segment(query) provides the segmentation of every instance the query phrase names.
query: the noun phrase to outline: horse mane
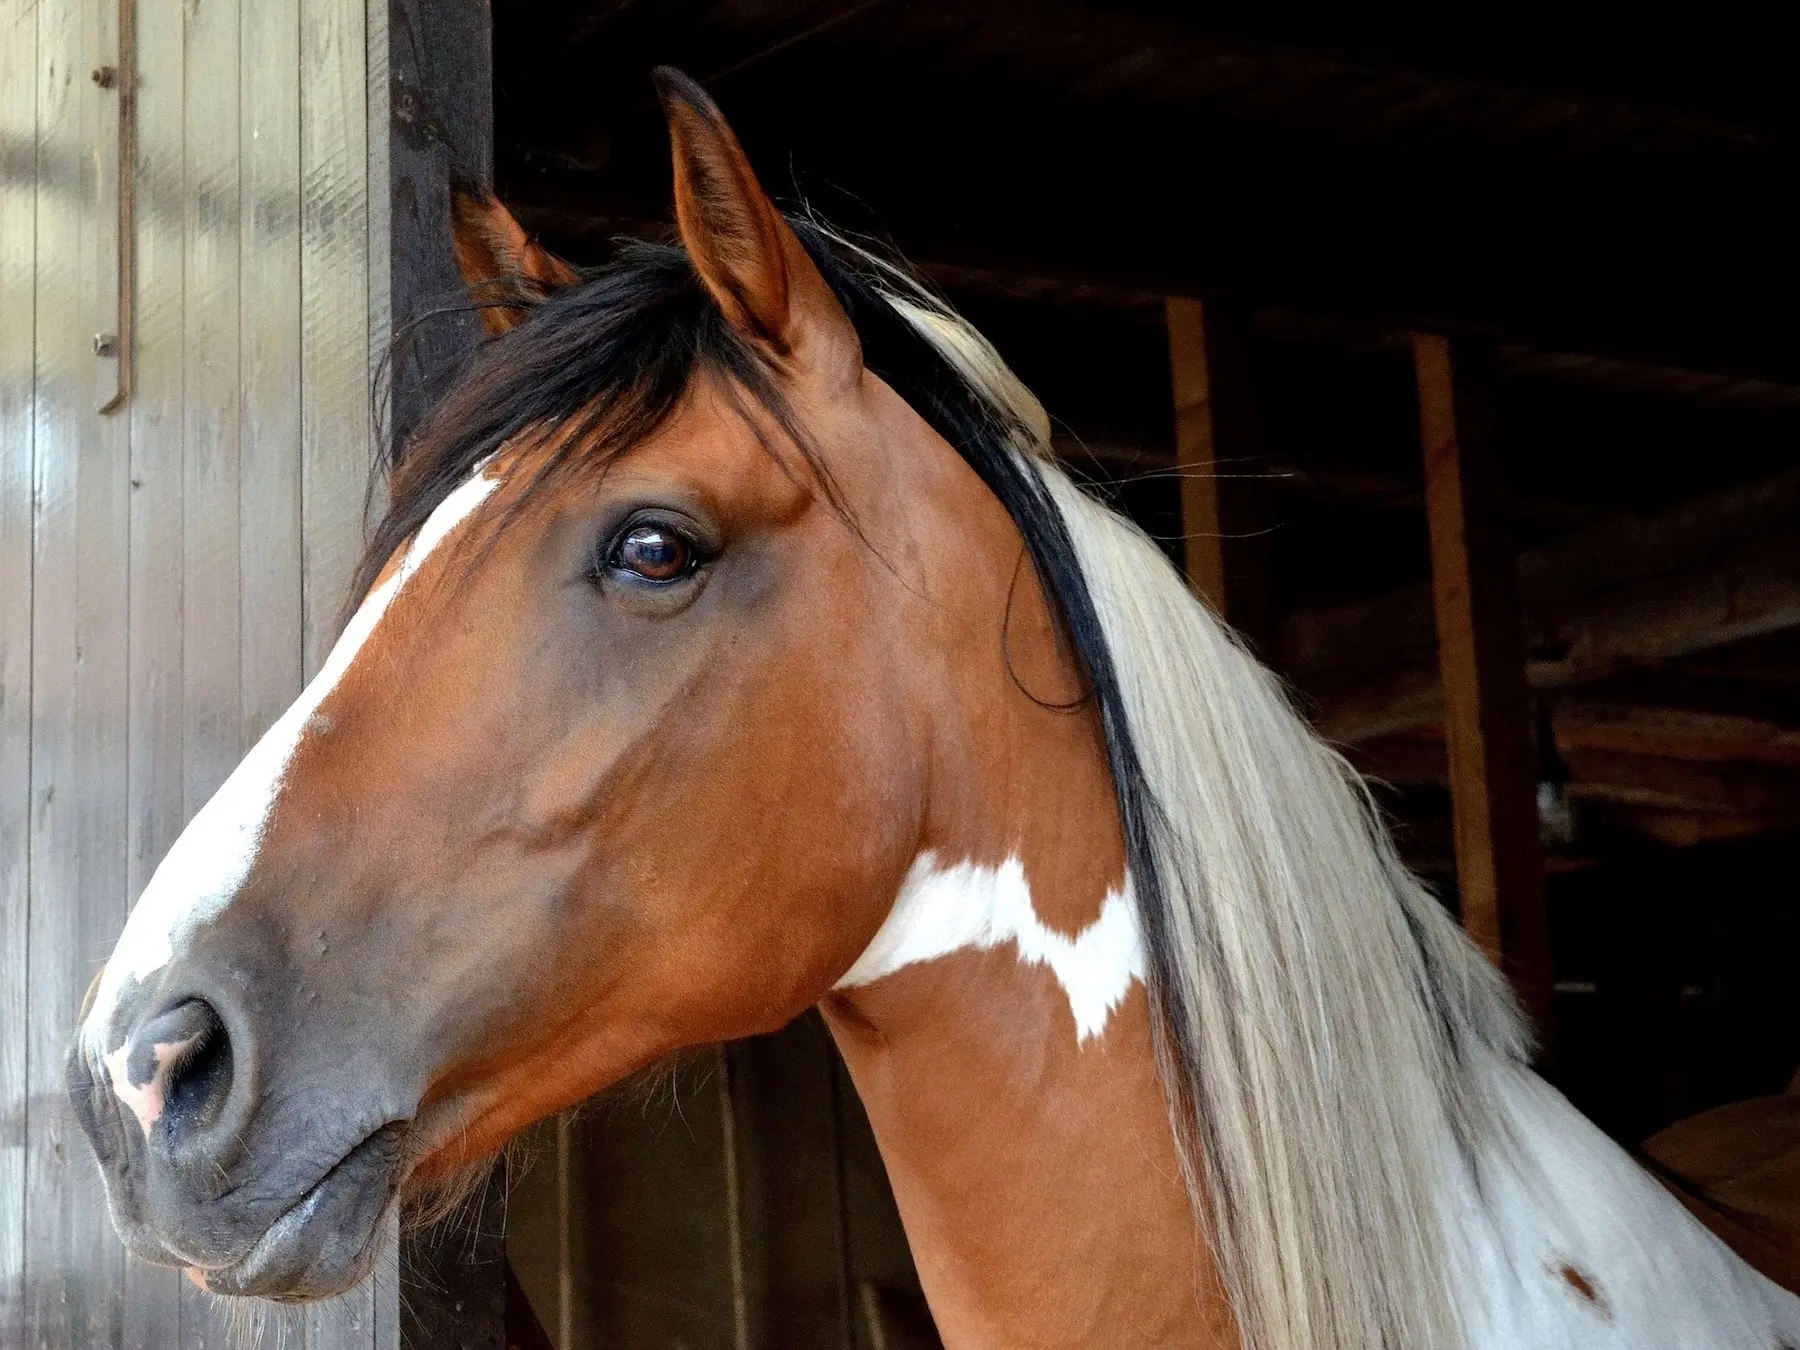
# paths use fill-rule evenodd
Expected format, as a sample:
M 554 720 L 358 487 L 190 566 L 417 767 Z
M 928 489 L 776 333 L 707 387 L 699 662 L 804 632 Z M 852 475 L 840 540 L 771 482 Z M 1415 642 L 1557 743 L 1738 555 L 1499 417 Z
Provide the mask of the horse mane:
M 1446 1199 L 1505 1135 L 1492 1066 L 1526 1057 L 1529 1040 L 1506 985 L 1435 899 L 1404 869 L 1362 780 L 1298 717 L 1278 683 L 1190 591 L 1156 545 L 1080 487 L 1052 460 L 1045 411 L 980 334 L 901 266 L 807 218 L 790 220 L 857 328 L 866 362 L 959 452 L 1008 509 L 1084 666 L 1105 735 L 1147 955 L 1157 1053 L 1196 1220 L 1212 1245 L 1247 1345 L 1255 1350 L 1454 1349 L 1465 1342 L 1456 1302 L 1465 1257 Z M 396 547 L 475 466 L 511 439 L 548 428 L 569 429 L 536 485 L 569 467 L 606 461 L 657 430 L 699 370 L 714 371 L 773 413 L 836 502 L 821 460 L 788 414 L 770 370 L 724 323 L 678 247 L 630 244 L 615 262 L 541 301 L 519 327 L 485 342 L 392 470 L 392 501 L 359 571 L 359 595 Z
M 1050 456 L 1044 410 L 976 329 L 879 258 L 872 263 L 893 304 L 1000 413 L 1064 520 L 1106 651 L 1073 622 L 1075 644 L 1090 668 L 1111 667 L 1095 694 L 1120 706 L 1102 710 L 1149 960 L 1163 1076 L 1190 1191 L 1210 1236 L 1248 1347 L 1271 1350 L 1461 1346 L 1465 1340 L 1455 1297 L 1465 1255 L 1445 1205 L 1457 1168 L 1479 1180 L 1478 1159 L 1509 1146 L 1492 1066 L 1528 1057 L 1530 1039 L 1508 985 L 1400 859 L 1363 779 L 1301 719 L 1276 679 L 1189 589 L 1158 547 L 1131 523 L 1078 487 Z

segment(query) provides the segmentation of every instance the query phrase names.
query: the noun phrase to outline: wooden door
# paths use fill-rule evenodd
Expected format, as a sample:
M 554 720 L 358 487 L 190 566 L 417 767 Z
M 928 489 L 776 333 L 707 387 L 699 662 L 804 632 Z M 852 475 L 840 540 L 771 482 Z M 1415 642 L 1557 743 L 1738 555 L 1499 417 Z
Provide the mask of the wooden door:
M 64 1097 L 62 1064 L 82 994 L 112 945 L 129 905 L 176 834 L 322 659 L 360 542 L 370 437 L 371 269 L 370 164 L 385 204 L 385 156 L 369 154 L 370 34 L 361 0 L 141 0 L 14 0 L 0 0 L 0 1345 L 66 1350 L 232 1345 L 218 1305 L 172 1273 L 128 1259 L 111 1230 L 95 1169 Z M 391 1261 L 385 1282 L 297 1315 L 284 1342 L 331 1350 L 398 1343 Z

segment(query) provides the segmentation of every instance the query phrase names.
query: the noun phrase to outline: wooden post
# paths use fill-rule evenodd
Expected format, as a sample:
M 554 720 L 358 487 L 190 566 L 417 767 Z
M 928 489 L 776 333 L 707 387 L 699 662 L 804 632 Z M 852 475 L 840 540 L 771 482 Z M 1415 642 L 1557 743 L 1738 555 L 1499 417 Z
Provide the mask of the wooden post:
M 397 451 L 427 413 L 447 375 L 478 342 L 481 334 L 452 254 L 450 196 L 453 179 L 486 185 L 491 182 L 493 125 L 491 12 L 486 0 L 388 0 L 369 9 L 385 22 L 385 80 L 370 105 L 386 112 L 385 160 L 373 166 L 372 181 L 386 186 L 372 229 L 386 228 L 386 292 L 372 297 L 374 308 L 387 317 L 391 342 L 384 453 Z M 464 1210 L 453 1233 L 404 1229 L 399 1247 L 399 1277 L 409 1292 L 401 1311 L 400 1336 L 407 1350 L 443 1347 L 459 1350 L 500 1350 L 506 1339 L 505 1185 L 498 1172 Z
M 1492 352 L 1484 347 L 1421 333 L 1414 338 L 1434 600 L 1452 797 L 1457 879 L 1464 925 L 1484 951 L 1508 973 L 1537 1028 L 1547 1059 L 1553 1043 L 1550 949 L 1536 808 L 1533 733 L 1526 685 L 1515 553 L 1502 519 L 1503 479 L 1494 427 Z
M 452 254 L 450 200 L 453 180 L 491 187 L 493 150 L 492 21 L 488 0 L 388 0 L 389 119 L 389 189 L 393 347 L 390 371 L 390 444 L 397 447 L 416 429 L 462 357 L 480 341 L 481 328 Z
M 1251 359 L 1251 314 L 1247 308 L 1222 301 L 1167 297 L 1166 312 L 1187 575 L 1192 588 L 1246 637 L 1263 660 L 1276 659 L 1278 627 L 1261 421 Z

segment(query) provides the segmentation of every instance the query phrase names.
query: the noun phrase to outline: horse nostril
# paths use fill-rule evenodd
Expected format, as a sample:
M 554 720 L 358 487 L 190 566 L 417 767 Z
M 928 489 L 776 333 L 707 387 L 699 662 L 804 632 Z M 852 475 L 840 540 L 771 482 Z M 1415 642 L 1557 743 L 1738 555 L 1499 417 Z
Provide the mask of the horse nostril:
M 183 1137 L 205 1129 L 219 1117 L 229 1097 L 232 1080 L 233 1059 L 230 1039 L 220 1022 L 214 1030 L 204 1036 L 184 1055 L 172 1064 L 166 1091 L 166 1119 L 171 1144 L 179 1143 Z
M 212 1006 L 200 999 L 189 999 L 148 1021 L 133 1038 L 126 1070 L 140 1103 L 133 1103 L 146 1130 L 160 1117 L 170 1146 L 178 1146 L 216 1121 L 229 1098 L 233 1073 L 232 1045 L 224 1023 Z

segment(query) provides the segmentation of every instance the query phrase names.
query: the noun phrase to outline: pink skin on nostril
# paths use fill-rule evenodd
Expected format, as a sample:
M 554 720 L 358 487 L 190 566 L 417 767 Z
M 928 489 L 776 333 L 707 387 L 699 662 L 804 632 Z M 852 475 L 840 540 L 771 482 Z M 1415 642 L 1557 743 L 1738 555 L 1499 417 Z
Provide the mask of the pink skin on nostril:
M 162 1113 L 165 1105 L 167 1083 L 172 1065 L 188 1051 L 199 1037 L 195 1035 L 175 1043 L 154 1043 L 152 1049 L 155 1066 L 150 1082 L 140 1085 L 132 1082 L 128 1070 L 129 1042 L 103 1058 L 115 1094 L 132 1111 L 146 1135 Z

